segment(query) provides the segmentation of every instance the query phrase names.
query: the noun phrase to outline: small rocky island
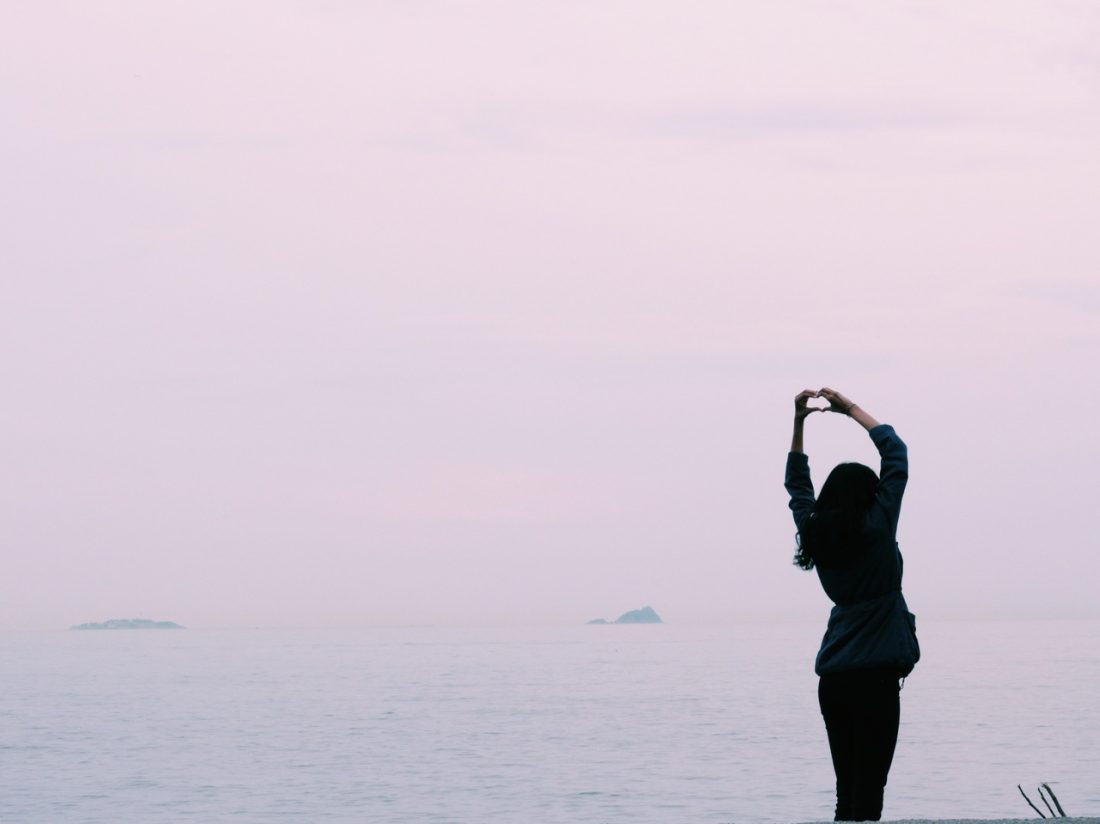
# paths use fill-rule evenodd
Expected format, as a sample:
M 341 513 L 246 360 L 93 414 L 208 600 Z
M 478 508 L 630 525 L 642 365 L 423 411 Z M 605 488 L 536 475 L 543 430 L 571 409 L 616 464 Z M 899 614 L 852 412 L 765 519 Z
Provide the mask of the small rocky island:
M 184 627 L 172 621 L 156 621 L 139 618 L 131 619 L 112 619 L 102 622 L 83 623 L 69 628 L 73 630 L 103 630 L 148 629 L 184 629 Z
M 652 607 L 645 606 L 640 609 L 633 610 L 623 613 L 619 618 L 614 621 L 609 621 L 602 618 L 594 619 L 586 623 L 590 624 L 639 624 L 643 623 L 654 624 L 662 624 L 662 620 Z

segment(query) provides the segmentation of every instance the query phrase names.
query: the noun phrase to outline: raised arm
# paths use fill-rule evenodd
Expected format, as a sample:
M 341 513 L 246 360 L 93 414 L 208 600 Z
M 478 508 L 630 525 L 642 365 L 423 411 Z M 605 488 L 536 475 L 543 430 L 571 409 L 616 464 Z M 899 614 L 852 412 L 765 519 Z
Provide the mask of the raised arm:
M 881 424 L 870 430 L 870 435 L 880 454 L 881 463 L 879 484 L 875 501 L 885 509 L 889 517 L 892 529 L 896 529 L 902 498 L 908 479 L 908 466 L 907 447 L 891 426 L 886 424 Z
M 845 414 L 857 421 L 867 430 L 880 454 L 880 473 L 876 501 L 885 511 L 892 527 L 896 528 L 902 497 L 908 478 L 907 447 L 890 425 L 880 423 L 872 416 L 839 392 L 824 387 L 819 394 L 831 403 L 827 411 Z
M 806 404 L 810 398 L 818 397 L 819 393 L 813 390 L 806 389 L 799 393 L 795 399 L 794 428 L 790 452 L 795 453 L 803 453 L 803 431 L 805 418 L 814 412 L 826 410 L 819 407 L 810 407 Z
M 804 517 L 812 511 L 815 501 L 814 491 L 810 475 L 807 458 L 803 449 L 803 431 L 805 418 L 816 411 L 825 411 L 820 408 L 809 407 L 806 402 L 813 397 L 817 397 L 818 393 L 812 390 L 804 390 L 795 397 L 794 429 L 790 451 L 787 460 L 785 486 L 790 496 L 789 506 L 792 512 L 796 526 L 800 525 Z

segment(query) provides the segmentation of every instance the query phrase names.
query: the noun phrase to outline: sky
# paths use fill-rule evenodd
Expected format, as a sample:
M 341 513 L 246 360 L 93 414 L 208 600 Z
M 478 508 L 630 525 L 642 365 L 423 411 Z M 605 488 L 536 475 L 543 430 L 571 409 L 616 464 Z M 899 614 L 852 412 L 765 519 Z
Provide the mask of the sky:
M 47 628 L 134 615 L 204 627 L 573 624 L 650 604 L 670 623 L 824 619 L 830 605 L 813 575 L 793 567 L 794 532 L 782 483 L 795 393 L 805 388 L 839 388 L 908 442 L 912 470 L 899 530 L 908 603 L 921 619 L 1100 616 L 1095 510 L 1100 306 L 1100 7 L 1090 2 L 573 2 L 287 2 L 37 2 L 5 3 L 0 28 L 0 171 L 0 374 L 5 390 L 0 410 L 0 628 Z M 878 461 L 862 428 L 838 415 L 809 418 L 806 447 L 817 482 L 840 460 Z

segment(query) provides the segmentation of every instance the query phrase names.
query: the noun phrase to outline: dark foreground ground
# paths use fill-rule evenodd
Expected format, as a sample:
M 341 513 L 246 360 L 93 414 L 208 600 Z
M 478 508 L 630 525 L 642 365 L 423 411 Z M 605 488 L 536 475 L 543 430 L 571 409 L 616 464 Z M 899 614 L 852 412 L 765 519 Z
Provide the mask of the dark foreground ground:
M 1029 818 L 997 819 L 909 819 L 884 821 L 879 824 L 1019 824 L 1023 821 L 1036 821 L 1043 820 L 1033 816 Z M 1061 824 L 1100 824 L 1100 817 L 1066 817 L 1047 820 Z M 808 822 L 805 824 L 833 824 L 830 822 Z

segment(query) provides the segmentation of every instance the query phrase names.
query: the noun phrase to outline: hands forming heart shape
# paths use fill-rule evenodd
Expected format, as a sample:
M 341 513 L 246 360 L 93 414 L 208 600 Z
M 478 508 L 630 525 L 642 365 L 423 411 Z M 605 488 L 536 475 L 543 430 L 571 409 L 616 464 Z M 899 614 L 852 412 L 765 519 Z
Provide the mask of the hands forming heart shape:
M 795 397 L 796 417 L 801 419 L 815 411 L 826 412 L 833 412 L 848 415 L 856 405 L 845 396 L 833 389 L 825 387 L 818 390 L 804 390 Z M 827 405 L 809 405 L 810 399 L 823 399 Z

